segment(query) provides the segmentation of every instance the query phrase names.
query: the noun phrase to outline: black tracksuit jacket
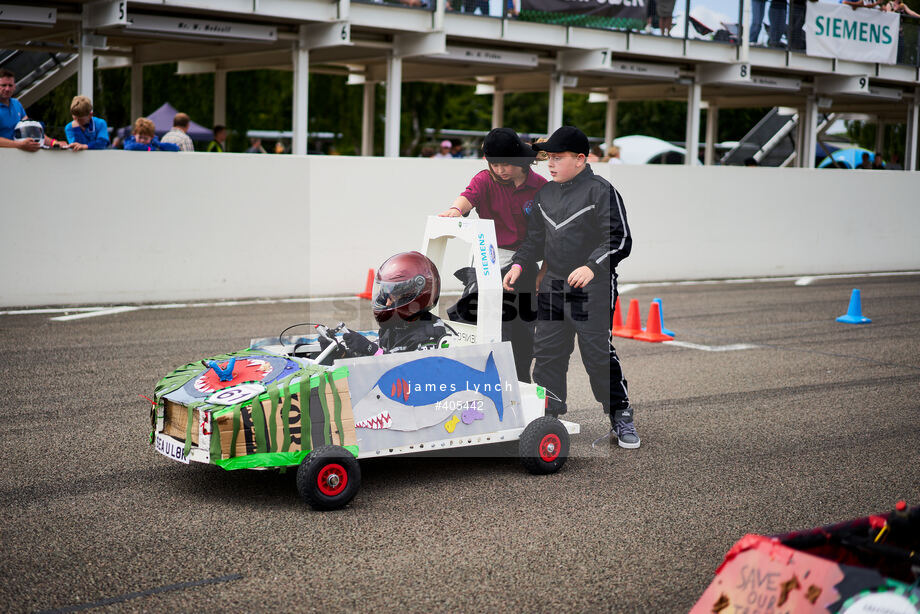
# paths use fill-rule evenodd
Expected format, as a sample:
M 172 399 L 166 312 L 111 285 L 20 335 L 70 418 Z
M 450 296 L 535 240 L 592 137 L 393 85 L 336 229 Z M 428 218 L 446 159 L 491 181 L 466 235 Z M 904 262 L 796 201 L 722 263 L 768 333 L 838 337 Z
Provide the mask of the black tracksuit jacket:
M 586 265 L 591 268 L 596 277 L 612 272 L 620 261 L 630 254 L 632 242 L 622 198 L 615 188 L 605 179 L 593 173 L 590 165 L 570 181 L 565 183 L 547 182 L 534 197 L 535 210 L 529 220 L 527 237 L 511 261 L 524 266 L 544 259 L 548 265 L 547 276 L 551 279 L 566 279 L 574 269 Z

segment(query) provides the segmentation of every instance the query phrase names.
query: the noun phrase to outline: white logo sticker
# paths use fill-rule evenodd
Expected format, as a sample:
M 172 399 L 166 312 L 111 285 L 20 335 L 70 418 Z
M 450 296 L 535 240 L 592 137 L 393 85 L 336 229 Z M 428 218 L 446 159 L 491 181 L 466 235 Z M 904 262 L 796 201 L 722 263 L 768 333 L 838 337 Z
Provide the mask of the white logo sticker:
M 263 385 L 255 383 L 244 383 L 217 391 L 211 394 L 205 401 L 211 404 L 229 406 L 244 402 L 260 394 L 266 390 Z

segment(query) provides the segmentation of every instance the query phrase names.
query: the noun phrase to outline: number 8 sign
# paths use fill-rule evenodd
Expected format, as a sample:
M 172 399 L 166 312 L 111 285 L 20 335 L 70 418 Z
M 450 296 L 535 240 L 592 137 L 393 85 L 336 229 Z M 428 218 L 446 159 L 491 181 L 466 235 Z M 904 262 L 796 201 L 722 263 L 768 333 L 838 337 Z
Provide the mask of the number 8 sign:
M 244 402 L 260 394 L 266 390 L 263 385 L 255 383 L 244 383 L 214 392 L 207 398 L 206 402 L 211 404 L 229 406 Z

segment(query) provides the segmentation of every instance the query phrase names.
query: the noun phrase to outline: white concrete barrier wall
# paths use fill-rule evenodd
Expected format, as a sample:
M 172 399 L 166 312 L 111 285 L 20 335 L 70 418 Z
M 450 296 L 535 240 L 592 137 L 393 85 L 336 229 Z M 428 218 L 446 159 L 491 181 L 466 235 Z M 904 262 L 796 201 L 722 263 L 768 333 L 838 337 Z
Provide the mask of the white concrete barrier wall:
M 251 297 L 344 295 L 362 291 L 367 271 L 394 252 L 421 247 L 425 216 L 444 210 L 483 166 L 482 161 L 335 157 L 43 151 L 35 154 L 0 149 L 2 272 L 0 276 L 0 306 L 152 302 Z M 622 282 L 920 269 L 920 173 L 860 171 L 662 166 L 596 166 L 594 170 L 612 179 L 624 197 L 635 242 L 632 255 L 618 268 Z

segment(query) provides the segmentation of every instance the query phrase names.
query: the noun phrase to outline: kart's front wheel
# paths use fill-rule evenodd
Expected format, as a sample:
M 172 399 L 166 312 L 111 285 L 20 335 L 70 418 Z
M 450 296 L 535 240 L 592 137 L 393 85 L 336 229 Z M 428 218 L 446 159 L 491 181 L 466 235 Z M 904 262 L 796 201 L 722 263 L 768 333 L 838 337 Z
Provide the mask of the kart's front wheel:
M 564 425 L 557 418 L 550 416 L 543 416 L 531 422 L 522 433 L 519 444 L 521 461 L 526 469 L 533 474 L 547 474 L 556 472 L 564 465 L 568 457 L 570 442 L 568 433 Z
M 348 450 L 339 446 L 330 445 L 316 448 L 304 459 L 298 469 L 296 482 L 299 494 L 314 510 L 324 511 L 344 508 L 355 496 L 360 488 L 361 476 L 360 468 L 357 460 Z

